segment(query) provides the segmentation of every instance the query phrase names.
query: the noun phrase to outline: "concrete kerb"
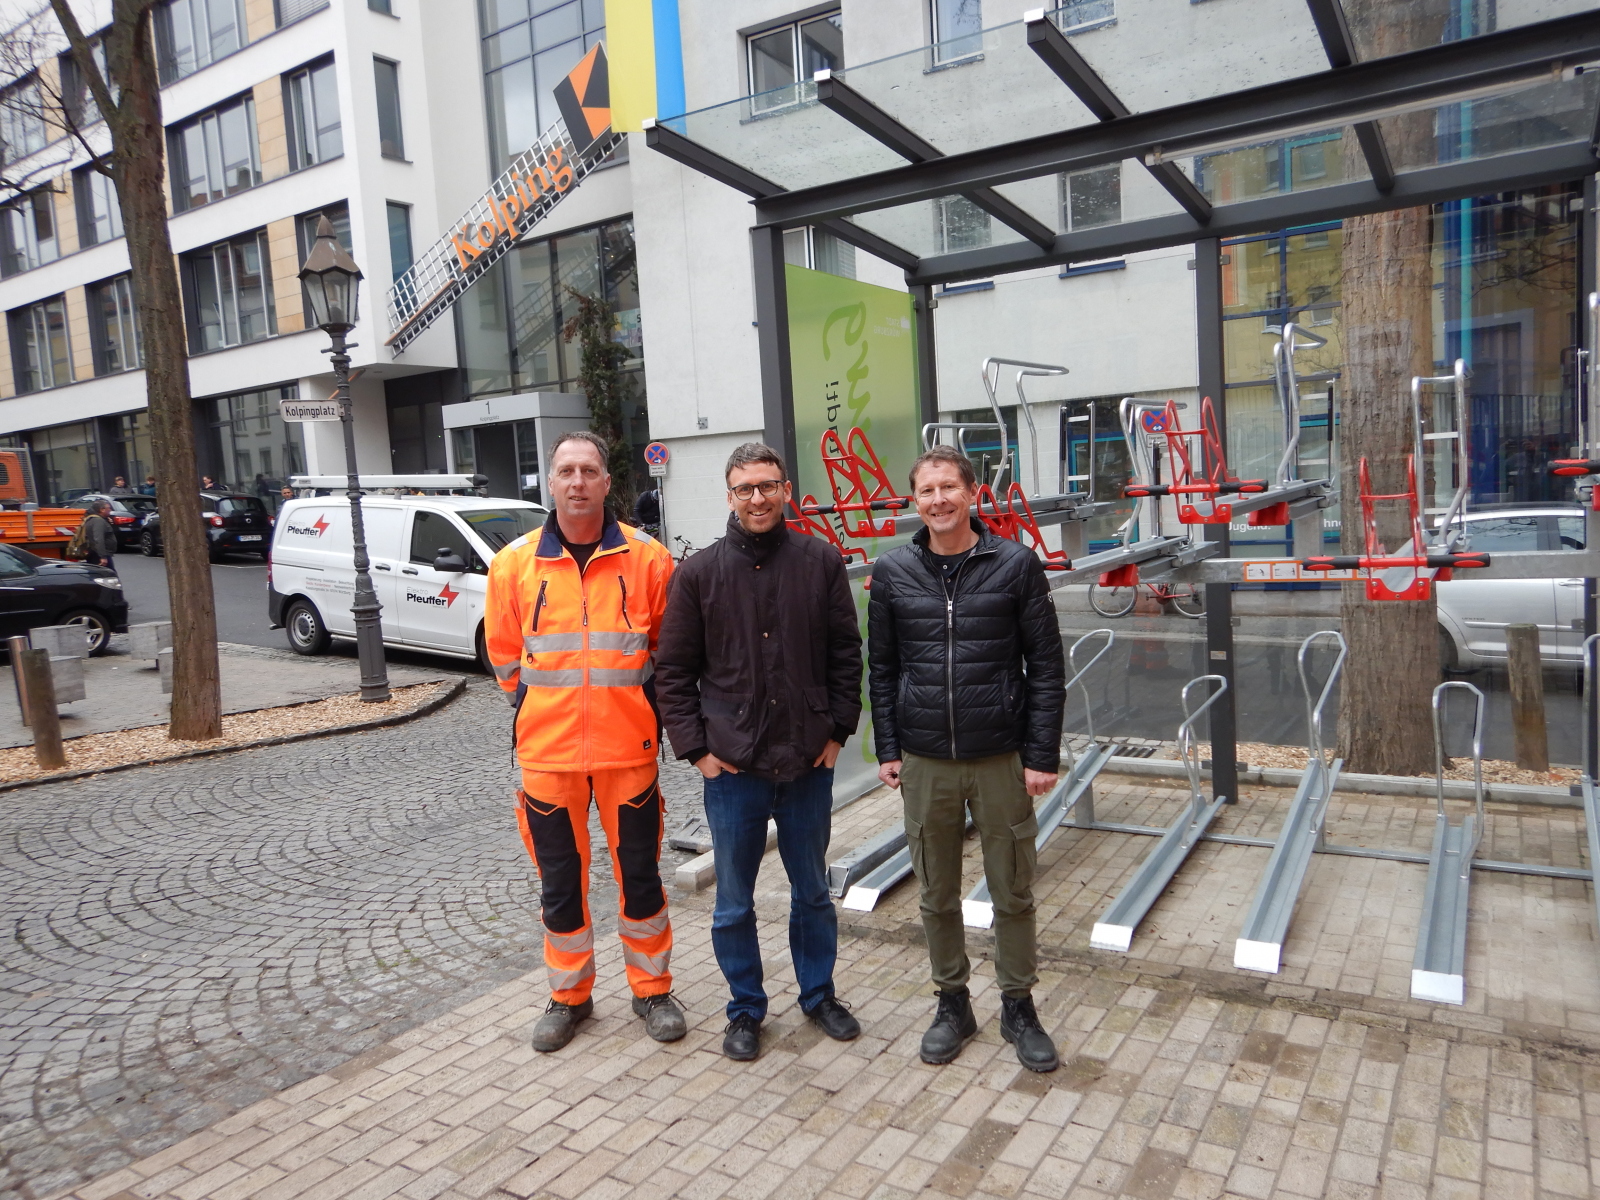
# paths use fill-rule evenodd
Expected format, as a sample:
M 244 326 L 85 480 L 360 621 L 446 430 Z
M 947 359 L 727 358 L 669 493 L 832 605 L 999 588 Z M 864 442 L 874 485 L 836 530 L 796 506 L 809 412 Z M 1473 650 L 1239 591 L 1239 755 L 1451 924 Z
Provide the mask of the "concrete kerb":
M 1432 799 L 1436 793 L 1435 780 L 1425 777 L 1402 777 L 1342 772 L 1335 789 L 1339 793 L 1411 796 Z M 1582 808 L 1582 799 L 1572 795 L 1567 787 L 1491 783 L 1485 782 L 1485 800 L 1491 802 L 1566 808 Z M 1108 762 L 1104 773 L 1136 776 L 1179 779 L 1187 777 L 1183 764 L 1175 760 L 1134 758 L 1114 756 Z M 1239 770 L 1239 783 L 1294 789 L 1300 783 L 1302 771 L 1280 768 L 1251 767 Z M 1473 784 L 1467 781 L 1444 780 L 1444 794 L 1447 799 L 1471 801 L 1474 797 Z M 1201 776 L 1210 778 L 1210 770 L 1202 767 Z
M 154 757 L 105 767 L 57 773 L 36 778 L 0 784 L 0 794 L 40 785 L 69 781 L 144 767 L 269 747 L 332 736 L 368 731 L 402 724 L 435 712 L 461 695 L 467 687 L 467 679 L 459 676 L 443 692 L 416 708 L 407 712 L 360 722 L 216 747 L 203 747 L 167 756 Z M 305 706 L 301 705 L 279 706 L 286 711 Z M 322 701 L 312 699 L 304 704 L 318 703 Z

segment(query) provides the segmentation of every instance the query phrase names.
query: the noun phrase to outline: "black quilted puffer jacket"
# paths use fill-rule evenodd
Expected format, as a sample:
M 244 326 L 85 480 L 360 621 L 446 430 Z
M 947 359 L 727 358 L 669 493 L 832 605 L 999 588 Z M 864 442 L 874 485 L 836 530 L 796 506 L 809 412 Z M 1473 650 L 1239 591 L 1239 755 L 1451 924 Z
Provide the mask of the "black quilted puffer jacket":
M 900 760 L 906 752 L 938 759 L 972 759 L 1019 751 L 1025 768 L 1056 773 L 1064 707 L 1064 655 L 1055 611 L 1042 565 L 1034 553 L 1015 542 L 995 536 L 974 523 L 981 535 L 977 547 L 958 569 L 953 601 L 949 600 L 938 566 L 928 555 L 928 530 L 919 531 L 912 544 L 890 550 L 874 564 L 869 593 L 869 687 L 877 756 L 880 761 Z

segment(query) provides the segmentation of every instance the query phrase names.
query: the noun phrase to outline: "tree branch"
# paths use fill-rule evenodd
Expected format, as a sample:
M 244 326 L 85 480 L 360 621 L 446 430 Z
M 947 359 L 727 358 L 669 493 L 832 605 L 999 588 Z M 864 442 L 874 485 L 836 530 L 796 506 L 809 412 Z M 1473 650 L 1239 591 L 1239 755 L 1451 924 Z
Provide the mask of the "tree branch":
M 92 44 L 84 34 L 67 0 L 50 0 L 51 7 L 68 38 L 76 65 L 88 86 L 103 119 L 109 124 L 114 113 L 120 115 L 119 105 L 113 102 L 109 87 L 95 60 Z M 125 5 L 118 3 L 114 23 L 123 18 Z

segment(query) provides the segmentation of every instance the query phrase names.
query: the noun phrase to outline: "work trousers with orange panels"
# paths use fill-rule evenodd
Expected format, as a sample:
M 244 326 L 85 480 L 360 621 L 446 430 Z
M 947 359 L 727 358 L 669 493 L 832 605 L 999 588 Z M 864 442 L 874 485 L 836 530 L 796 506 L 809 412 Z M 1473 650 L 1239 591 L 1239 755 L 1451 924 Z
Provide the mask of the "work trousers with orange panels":
M 522 836 L 541 878 L 546 962 L 554 1001 L 578 1006 L 592 993 L 595 973 L 594 939 L 588 900 L 590 845 L 588 814 L 591 796 L 598 809 L 620 890 L 619 930 L 629 985 L 635 996 L 644 997 L 670 992 L 671 927 L 658 865 L 664 813 L 656 764 L 593 772 L 523 772 L 523 789 L 518 796 L 518 818 Z

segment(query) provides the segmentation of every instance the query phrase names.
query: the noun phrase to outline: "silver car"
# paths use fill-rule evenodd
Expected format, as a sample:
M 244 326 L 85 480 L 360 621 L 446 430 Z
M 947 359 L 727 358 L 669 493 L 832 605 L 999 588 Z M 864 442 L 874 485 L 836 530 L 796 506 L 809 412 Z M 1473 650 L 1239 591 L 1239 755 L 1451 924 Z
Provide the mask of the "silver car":
M 1507 659 L 1506 626 L 1514 623 L 1538 625 L 1542 656 L 1545 662 L 1580 663 L 1583 638 L 1583 578 L 1473 579 L 1471 571 L 1461 571 L 1450 581 L 1436 585 L 1441 658 L 1447 669 L 1472 669 Z M 1585 517 L 1583 508 L 1568 504 L 1527 504 L 1469 512 L 1467 519 L 1472 550 L 1493 554 L 1514 551 L 1582 550 L 1585 545 Z

